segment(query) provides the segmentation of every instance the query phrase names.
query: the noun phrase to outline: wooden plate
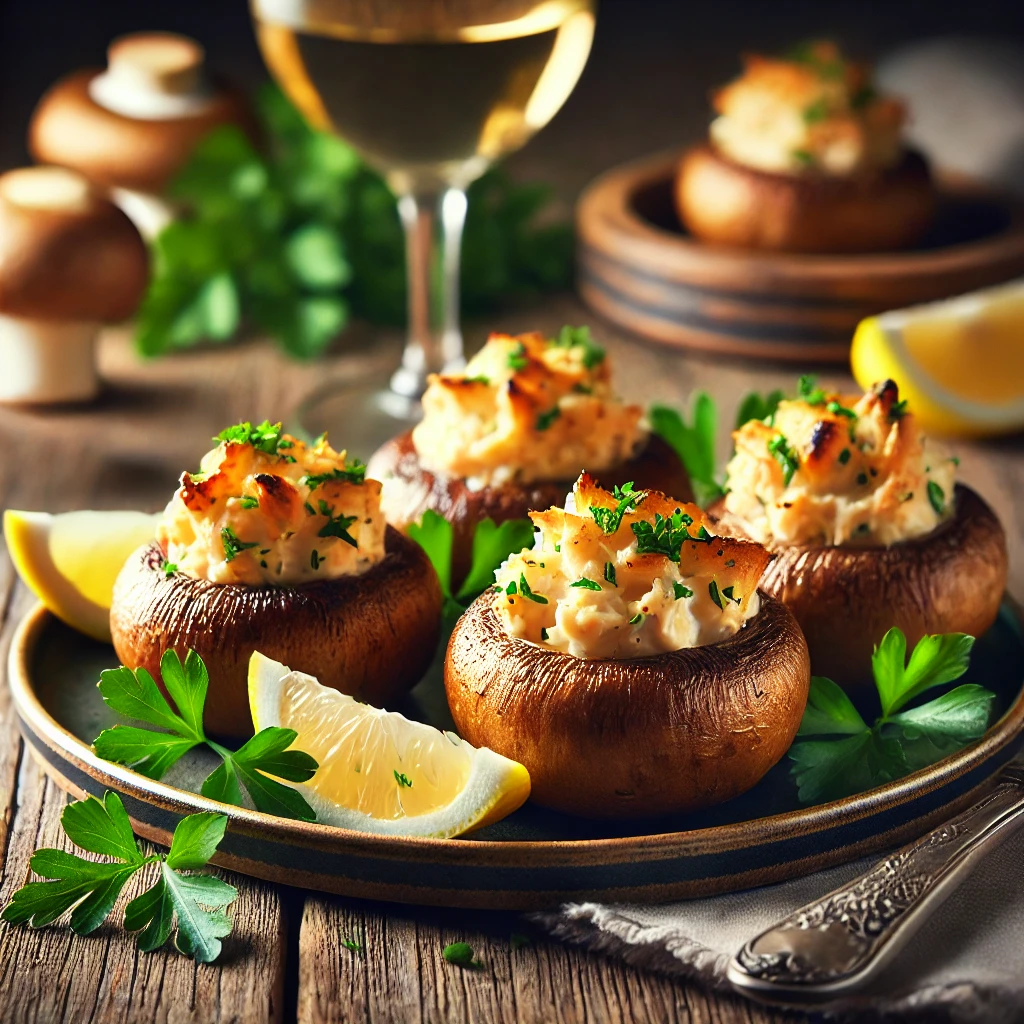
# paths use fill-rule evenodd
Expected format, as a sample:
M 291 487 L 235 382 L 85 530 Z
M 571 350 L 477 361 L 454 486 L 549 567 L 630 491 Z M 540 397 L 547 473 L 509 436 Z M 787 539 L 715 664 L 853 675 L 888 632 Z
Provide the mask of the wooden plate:
M 762 253 L 714 246 L 694 240 L 682 230 L 672 204 L 672 183 L 680 151 L 633 162 L 606 173 L 584 190 L 576 210 L 579 287 L 582 297 L 596 311 L 635 334 L 674 347 L 738 356 L 808 363 L 825 361 L 846 362 L 853 330 L 861 318 L 881 311 L 946 297 L 1004 281 L 1024 273 L 1024 206 L 966 183 L 944 183 L 937 222 L 919 249 L 904 252 L 844 256 Z
M 217 762 L 204 752 L 188 755 L 159 783 L 95 757 L 88 742 L 118 718 L 102 701 L 95 685 L 101 669 L 117 665 L 112 649 L 73 632 L 39 606 L 20 625 L 11 650 L 9 680 L 22 730 L 31 752 L 60 787 L 77 796 L 118 790 L 139 834 L 167 846 L 180 816 L 204 809 L 229 814 L 229 829 L 214 862 L 271 881 L 355 896 L 438 905 L 489 908 L 536 909 L 572 899 L 663 901 L 729 891 L 786 879 L 896 845 L 924 832 L 982 795 L 994 772 L 1011 757 L 1024 726 L 1024 634 L 1018 616 L 1006 606 L 997 625 L 977 644 L 969 676 L 997 691 L 999 720 L 978 744 L 910 777 L 860 796 L 810 808 L 800 808 L 785 764 L 776 767 L 753 791 L 710 812 L 653 821 L 597 824 L 528 806 L 467 840 L 392 839 L 288 820 L 204 799 L 193 792 Z M 406 712 L 441 725 L 449 725 L 439 677 L 434 673 L 416 688 Z

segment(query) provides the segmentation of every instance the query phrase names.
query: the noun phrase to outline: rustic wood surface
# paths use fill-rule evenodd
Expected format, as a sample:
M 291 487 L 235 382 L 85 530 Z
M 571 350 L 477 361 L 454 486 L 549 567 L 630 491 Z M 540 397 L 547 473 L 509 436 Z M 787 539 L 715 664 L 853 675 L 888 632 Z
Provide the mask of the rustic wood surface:
M 547 940 L 513 915 L 423 909 L 330 898 L 231 877 L 240 890 L 235 929 L 218 964 L 200 967 L 170 951 L 141 955 L 117 924 L 107 924 L 94 937 L 76 938 L 66 928 L 0 928 L 0 1021 L 135 1022 L 233 1021 L 372 1022 L 583 1022 L 670 1021 L 760 1024 L 800 1018 L 771 1011 Z M 198 352 L 144 365 L 136 362 L 124 334 L 112 332 L 103 340 L 102 365 L 110 387 L 93 408 L 35 411 L 0 409 L 0 506 L 52 510 L 87 507 L 156 509 L 168 498 L 181 469 L 195 464 L 217 429 L 239 419 L 288 418 L 309 388 L 396 359 L 398 337 L 355 328 L 335 355 L 314 367 L 289 363 L 262 341 Z M 793 370 L 765 365 L 710 361 L 643 347 L 585 313 L 574 299 L 566 297 L 498 318 L 487 326 L 509 330 L 546 329 L 589 320 L 614 357 L 622 392 L 635 400 L 683 403 L 694 387 L 714 393 L 727 424 L 744 392 L 792 386 Z M 24 882 L 32 849 L 56 842 L 64 797 L 26 754 L 15 727 L 6 688 L 0 687 L 1 900 Z M 1024 445 L 1016 439 L 983 445 L 956 443 L 963 479 L 987 497 L 1005 523 L 1010 540 L 1012 593 L 1024 596 Z M 0 550 L 1 657 L 4 664 L 13 627 L 32 602 L 24 587 L 16 582 L 6 551 Z M 448 942 L 468 940 L 485 966 L 477 972 L 445 964 L 440 952 Z M 837 385 L 849 379 L 828 370 L 822 380 Z M 470 342 L 482 341 L 485 328 L 471 325 Z M 361 954 L 345 948 L 344 939 L 360 943 Z

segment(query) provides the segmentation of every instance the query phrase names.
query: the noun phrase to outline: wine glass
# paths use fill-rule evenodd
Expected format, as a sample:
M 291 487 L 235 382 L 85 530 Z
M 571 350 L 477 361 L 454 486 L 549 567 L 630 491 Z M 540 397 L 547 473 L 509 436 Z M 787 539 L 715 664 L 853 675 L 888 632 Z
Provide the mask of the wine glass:
M 347 386 L 330 385 L 308 398 L 300 412 L 301 425 L 314 434 L 330 427 L 338 442 L 365 458 L 383 441 L 413 425 L 420 416 L 419 401 L 431 372 L 458 370 L 465 363 L 459 319 L 460 244 L 467 209 L 466 188 L 498 158 L 520 147 L 559 110 L 575 86 L 587 60 L 593 38 L 595 0 L 250 0 L 258 42 L 270 72 L 314 127 L 338 133 L 383 175 L 396 197 L 405 234 L 408 289 L 408 337 L 399 368 L 385 381 L 357 380 Z M 435 250 L 435 235 L 440 234 L 441 252 Z

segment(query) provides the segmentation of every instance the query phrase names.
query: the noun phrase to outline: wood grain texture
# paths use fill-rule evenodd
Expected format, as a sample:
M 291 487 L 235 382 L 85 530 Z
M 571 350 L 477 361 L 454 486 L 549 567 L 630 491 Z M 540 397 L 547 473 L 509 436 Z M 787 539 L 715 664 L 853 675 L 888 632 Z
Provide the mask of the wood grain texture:
M 433 911 L 299 894 L 232 877 L 242 890 L 237 931 L 219 965 L 198 968 L 172 953 L 135 955 L 134 942 L 113 929 L 83 940 L 65 931 L 0 928 L 0 1020 L 153 1022 L 248 1020 L 395 1022 L 667 1022 L 717 1024 L 760 1024 L 807 1019 L 769 1011 L 538 937 L 527 947 L 511 950 L 508 936 L 524 926 L 512 915 Z M 345 348 L 312 367 L 285 362 L 268 344 L 254 343 L 187 354 L 144 365 L 136 362 L 122 333 L 106 334 L 100 356 L 109 387 L 96 407 L 43 411 L 0 409 L 0 506 L 56 510 L 85 506 L 157 508 L 165 503 L 182 468 L 193 466 L 219 428 L 238 419 L 287 418 L 310 387 L 397 362 L 399 334 L 356 327 L 346 335 Z M 626 399 L 682 405 L 697 387 L 715 394 L 723 427 L 730 427 L 741 396 L 749 390 L 794 389 L 796 370 L 742 362 L 718 363 L 639 345 L 567 296 L 466 327 L 470 346 L 481 343 L 490 329 L 514 332 L 590 322 L 612 359 Z M 0 686 L 0 855 L 4 862 L 0 897 L 22 883 L 31 849 L 54 836 L 62 799 L 24 755 L 11 719 L 6 688 Z M 962 479 L 986 498 L 1006 527 L 1010 552 L 1010 591 L 1024 595 L 1024 444 L 1019 438 L 982 444 L 954 443 Z M 10 562 L 0 553 L 0 658 L 5 658 L 12 625 L 31 603 L 23 588 L 14 588 Z M 486 968 L 470 973 L 442 962 L 443 945 L 459 939 L 472 943 Z M 847 374 L 831 371 L 822 376 L 825 387 L 852 387 Z M 348 936 L 362 943 L 369 955 L 357 956 L 340 944 Z M 718 456 L 724 460 L 730 442 L 723 428 Z

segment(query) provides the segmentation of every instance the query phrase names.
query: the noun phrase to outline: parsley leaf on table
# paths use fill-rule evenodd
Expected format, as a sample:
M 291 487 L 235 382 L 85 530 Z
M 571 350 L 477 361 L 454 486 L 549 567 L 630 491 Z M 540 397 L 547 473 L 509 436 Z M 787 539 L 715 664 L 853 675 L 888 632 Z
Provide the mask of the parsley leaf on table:
M 497 525 L 490 517 L 477 523 L 474 531 L 470 568 L 456 595 L 451 594 L 451 566 L 453 546 L 453 528 L 449 522 L 432 510 L 427 509 L 419 522 L 411 524 L 408 529 L 409 536 L 424 549 L 438 576 L 444 598 L 444 616 L 450 619 L 458 618 L 472 600 L 494 583 L 494 572 L 509 555 L 531 545 L 533 540 L 533 526 L 529 520 L 522 519 L 510 520 Z
M 191 748 L 205 744 L 222 758 L 223 763 L 203 783 L 201 795 L 239 805 L 243 785 L 258 811 L 311 821 L 317 820 L 314 812 L 300 793 L 269 776 L 296 782 L 308 781 L 318 768 L 317 761 L 303 751 L 288 749 L 297 736 L 296 731 L 272 726 L 260 731 L 235 752 L 205 737 L 202 720 L 209 679 L 203 660 L 193 651 L 189 651 L 183 665 L 175 651 L 167 650 L 161 660 L 161 678 L 178 711 L 174 711 L 147 670 L 122 668 L 102 671 L 99 688 L 105 703 L 120 714 L 160 727 L 165 733 L 134 726 L 116 725 L 101 732 L 92 745 L 99 757 L 129 766 L 149 778 L 158 779 Z
M 722 485 L 715 478 L 715 456 L 717 425 L 717 410 L 713 400 L 706 392 L 696 392 L 691 401 L 692 423 L 687 423 L 682 413 L 668 406 L 653 405 L 648 413 L 653 432 L 663 438 L 676 452 L 687 469 L 698 505 L 706 506 L 723 494 Z
M 961 633 L 927 635 L 919 641 L 907 662 L 905 635 L 896 627 L 889 630 L 874 652 L 873 667 L 882 713 L 870 727 L 841 688 L 824 677 L 812 677 L 808 701 L 797 737 L 789 752 L 800 801 L 812 803 L 862 792 L 929 765 L 980 738 L 987 727 L 995 694 L 976 684 L 962 684 L 926 704 L 899 710 L 926 690 L 955 680 L 966 671 L 974 638 Z
M 176 827 L 168 854 L 142 854 L 119 795 L 108 791 L 102 801 L 93 796 L 67 805 L 61 817 L 66 836 L 84 851 L 116 858 L 112 861 L 97 862 L 57 849 L 37 849 L 30 861 L 31 869 L 47 881 L 30 882 L 15 892 L 0 916 L 11 924 L 31 923 L 35 928 L 51 923 L 71 909 L 70 927 L 82 936 L 95 930 L 109 915 L 125 884 L 139 871 L 152 864 L 159 865 L 159 877 L 153 886 L 127 904 L 124 921 L 127 931 L 140 931 L 138 942 L 141 950 L 150 951 L 162 947 L 177 927 L 175 944 L 181 952 L 203 963 L 215 960 L 221 951 L 220 939 L 231 933 L 232 921 L 223 911 L 238 897 L 235 888 L 213 875 L 181 873 L 205 867 L 224 837 L 227 816 L 205 812 L 184 817 Z

